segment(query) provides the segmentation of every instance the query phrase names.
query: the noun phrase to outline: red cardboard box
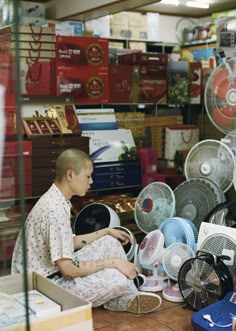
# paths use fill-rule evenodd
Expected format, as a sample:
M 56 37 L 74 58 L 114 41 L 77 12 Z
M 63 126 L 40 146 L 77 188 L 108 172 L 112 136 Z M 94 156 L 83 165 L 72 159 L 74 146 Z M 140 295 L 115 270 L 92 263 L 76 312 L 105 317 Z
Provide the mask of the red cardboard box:
M 202 66 L 201 62 L 191 62 L 190 65 L 190 74 L 189 78 L 190 84 L 189 82 L 190 94 L 190 103 L 193 104 L 199 104 L 201 103 L 202 87 Z
M 139 68 L 138 66 L 122 65 L 118 64 L 118 65 L 114 64 L 109 66 L 109 86 L 113 87 L 109 91 L 109 102 L 114 103 L 127 103 L 138 102 L 138 92 Z
M 109 80 L 108 71 L 90 70 L 87 68 L 79 68 L 75 69 L 65 68 L 57 71 L 56 78 L 56 95 L 73 96 L 75 105 L 77 103 L 107 103 L 109 100 Z
M 162 65 L 166 66 L 168 61 L 168 55 L 166 54 L 156 53 L 152 53 L 134 52 L 136 53 L 123 54 L 118 56 L 118 63 L 120 64 L 133 65 L 138 65 L 142 64 L 149 65 L 158 65 L 156 66 Z
M 90 67 L 103 68 L 108 69 L 109 60 L 108 49 L 108 40 L 106 39 L 90 37 L 66 36 L 56 36 L 56 67 L 60 69 L 62 68 L 75 67 Z
M 167 100 L 167 77 L 166 65 L 140 65 L 139 82 L 139 102 L 150 103 L 166 104 Z
M 55 74 L 54 67 L 54 61 L 47 59 L 37 59 L 33 61 L 27 58 L 22 58 L 20 63 L 21 73 L 21 93 L 24 95 L 52 95 L 55 89 L 54 86 L 55 82 L 54 75 Z

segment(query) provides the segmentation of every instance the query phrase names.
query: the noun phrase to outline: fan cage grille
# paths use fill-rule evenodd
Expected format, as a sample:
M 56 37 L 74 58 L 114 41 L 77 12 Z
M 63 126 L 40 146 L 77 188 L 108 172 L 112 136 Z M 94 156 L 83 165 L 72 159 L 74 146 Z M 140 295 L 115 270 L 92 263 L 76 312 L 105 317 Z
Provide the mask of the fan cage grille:
M 178 280 L 180 291 L 185 301 L 195 310 L 199 310 L 219 300 L 223 296 L 224 292 L 220 282 L 219 276 L 216 272 L 213 267 L 204 261 L 199 259 L 192 258 L 186 261 L 182 266 L 179 273 Z
M 226 234 L 221 233 L 219 234 L 215 234 L 211 235 L 204 240 L 201 244 L 200 246 L 200 250 L 203 250 L 211 253 L 217 256 L 223 255 L 227 255 L 227 250 L 229 250 L 232 255 L 231 254 L 232 261 L 231 265 L 226 261 L 224 261 L 224 262 L 229 270 L 230 273 L 233 280 L 234 289 L 236 289 L 236 240 Z

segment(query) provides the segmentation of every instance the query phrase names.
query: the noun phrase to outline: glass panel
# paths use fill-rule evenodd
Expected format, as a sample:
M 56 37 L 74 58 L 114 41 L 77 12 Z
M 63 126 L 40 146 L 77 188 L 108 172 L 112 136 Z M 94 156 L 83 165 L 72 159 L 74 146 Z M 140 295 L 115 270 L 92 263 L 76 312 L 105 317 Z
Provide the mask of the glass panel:
M 0 0 L 0 278 L 10 274 L 11 270 L 11 260 L 16 238 L 25 220 L 25 191 L 26 187 L 25 180 L 25 175 L 27 167 L 29 155 L 25 150 L 27 146 L 23 140 L 21 120 L 21 104 L 20 87 L 19 46 L 19 30 L 18 17 L 20 1 L 16 0 Z M 23 316 L 20 321 L 26 320 L 25 330 L 29 330 L 29 320 L 28 309 L 23 308 Z M 25 260 L 24 265 L 23 281 L 25 294 L 27 291 L 26 262 Z M 0 319 L 0 328 L 3 327 L 4 319 Z M 4 299 L 4 295 L 0 292 L 0 301 Z M 26 297 L 25 302 L 28 308 L 28 298 Z M 10 317 L 4 321 L 9 324 Z M 10 290 L 6 284 L 6 293 Z M 25 242 L 23 230 L 22 240 Z M 24 257 L 26 250 L 24 244 Z

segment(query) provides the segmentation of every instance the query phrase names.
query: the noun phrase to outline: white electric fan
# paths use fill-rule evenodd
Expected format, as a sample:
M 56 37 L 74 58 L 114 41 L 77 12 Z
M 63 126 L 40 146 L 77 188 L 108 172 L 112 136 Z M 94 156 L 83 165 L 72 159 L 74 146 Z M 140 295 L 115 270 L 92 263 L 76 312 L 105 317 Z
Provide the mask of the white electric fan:
M 225 196 L 223 192 L 219 186 L 215 183 L 209 179 L 205 178 L 192 178 L 183 182 L 174 189 L 174 191 L 176 202 L 176 215 L 183 218 L 187 219 L 193 222 L 197 229 L 199 229 L 201 222 L 204 221 L 206 216 L 218 205 L 225 201 Z
M 183 302 L 184 300 L 180 292 L 178 284 L 178 274 L 181 267 L 185 261 L 195 256 L 195 254 L 191 247 L 183 243 L 178 242 L 172 244 L 166 248 L 162 258 L 162 265 L 164 270 L 170 281 L 167 287 L 163 288 L 162 295 L 166 300 L 174 302 Z
M 142 232 L 147 233 L 153 230 L 158 229 L 161 222 L 167 218 L 173 216 L 175 213 L 175 197 L 172 189 L 166 184 L 162 182 L 153 182 L 145 187 L 140 193 L 137 198 L 135 202 L 134 215 L 136 224 Z
M 162 221 L 174 215 L 175 213 L 175 197 L 172 189 L 166 184 L 162 182 L 153 182 L 145 187 L 140 193 L 137 198 L 135 202 L 134 215 L 135 221 L 137 225 L 140 230 L 147 234 L 153 231 L 158 229 Z M 153 263 L 144 263 L 143 258 L 140 262 L 139 246 L 137 244 L 134 262 L 140 270 L 147 268 L 151 266 L 154 276 L 151 281 L 148 278 L 144 287 L 142 287 L 142 290 L 146 290 L 146 288 L 151 291 L 161 290 L 163 287 L 163 282 L 156 275 L 156 270 Z
M 89 233 L 108 227 L 120 226 L 120 219 L 118 215 L 112 208 L 107 205 L 102 203 L 98 203 L 94 202 L 94 203 L 89 204 L 82 209 L 77 215 L 74 223 L 73 230 L 76 235 Z
M 214 69 L 211 74 L 207 81 L 206 85 L 204 98 L 207 114 L 214 126 L 224 133 L 227 134 L 236 128 L 236 73 L 236 57 L 232 57 L 232 58 L 224 60 L 221 64 Z
M 235 165 L 235 159 L 233 153 L 229 147 L 224 143 L 220 141 L 212 139 L 208 139 L 199 142 L 191 148 L 186 158 L 184 169 L 185 175 L 188 180 L 194 178 L 202 178 L 209 179 L 215 183 L 220 187 L 223 192 L 227 192 L 233 183 L 233 176 Z
M 142 266 L 143 265 L 153 265 L 153 273 L 151 276 L 147 276 L 143 285 L 139 290 L 145 291 L 149 291 L 154 292 L 163 290 L 168 284 L 168 277 L 164 274 L 162 266 L 162 258 L 164 251 L 164 237 L 160 230 L 156 229 L 148 233 L 144 238 L 141 243 L 139 247 L 138 254 L 138 258 Z

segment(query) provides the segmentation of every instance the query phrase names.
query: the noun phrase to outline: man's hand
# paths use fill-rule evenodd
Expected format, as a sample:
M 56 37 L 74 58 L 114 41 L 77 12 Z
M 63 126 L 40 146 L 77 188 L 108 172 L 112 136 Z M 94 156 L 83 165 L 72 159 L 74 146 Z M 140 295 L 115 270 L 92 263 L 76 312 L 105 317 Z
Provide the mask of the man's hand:
M 122 245 L 125 245 L 130 242 L 131 243 L 132 243 L 132 239 L 128 233 L 124 231 L 113 228 L 107 228 L 108 232 L 108 234 L 117 239 L 121 241 Z

